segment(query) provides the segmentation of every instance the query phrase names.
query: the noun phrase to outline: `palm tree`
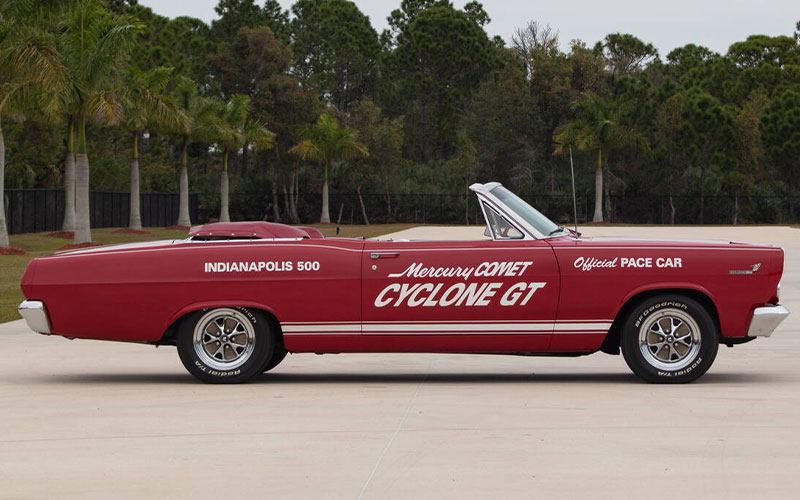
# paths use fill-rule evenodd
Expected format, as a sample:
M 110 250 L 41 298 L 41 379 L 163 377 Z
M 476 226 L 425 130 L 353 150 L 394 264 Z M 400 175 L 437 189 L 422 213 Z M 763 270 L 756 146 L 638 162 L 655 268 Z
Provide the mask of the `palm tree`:
M 131 66 L 126 74 L 123 89 L 124 112 L 125 116 L 123 126 L 131 135 L 132 157 L 131 161 L 130 206 L 129 228 L 135 230 L 142 230 L 140 200 L 139 153 L 138 147 L 139 139 L 145 129 L 168 129 L 182 126 L 182 117 L 174 103 L 164 92 L 169 81 L 173 68 L 165 67 L 158 67 L 145 72 Z
M 76 215 L 75 204 L 75 125 L 74 115 L 69 115 L 67 119 L 67 141 L 66 154 L 64 164 L 64 174 L 63 181 L 65 193 L 65 208 L 62 226 L 62 231 L 67 232 L 74 232 Z
M 66 72 L 52 39 L 45 28 L 51 18 L 46 8 L 31 2 L 7 0 L 0 4 L 0 247 L 9 248 L 9 241 L 5 216 L 4 187 L 5 163 L 5 145 L 2 128 L 3 115 L 14 114 L 19 115 L 24 105 L 38 99 L 43 92 L 58 91 L 66 82 Z M 52 111 L 50 102 L 43 101 L 42 106 L 37 106 L 43 112 Z
M 21 87 L 19 83 L 13 81 L 0 83 L 0 248 L 8 248 L 10 245 L 5 214 L 5 193 L 4 189 L 5 163 L 5 145 L 2 126 L 2 122 L 3 114 L 16 103 L 14 102 L 19 93 Z M 5 65 L 0 65 L 0 69 Z
M 260 123 L 249 118 L 250 110 L 250 98 L 245 95 L 234 95 L 229 102 L 219 109 L 219 119 L 216 125 L 215 142 L 223 149 L 223 157 L 220 184 L 221 204 L 219 221 L 224 222 L 230 222 L 229 207 L 229 189 L 228 164 L 231 151 L 236 151 L 244 147 L 250 146 L 262 150 L 268 150 L 274 146 L 275 135 Z
M 204 141 L 213 142 L 218 118 L 221 113 L 220 109 L 223 105 L 220 101 L 210 98 L 206 98 L 199 95 L 196 82 L 185 76 L 177 76 L 175 84 L 175 89 L 171 97 L 178 108 L 179 116 L 179 125 L 171 131 L 181 139 L 180 169 L 179 178 L 179 213 L 177 225 L 187 227 L 191 227 L 191 221 L 189 209 L 188 168 L 188 146 L 195 141 Z
M 369 153 L 366 147 L 357 141 L 357 133 L 354 129 L 341 128 L 335 118 L 327 114 L 322 114 L 315 124 L 304 127 L 300 132 L 301 142 L 292 148 L 290 152 L 302 159 L 311 161 L 323 166 L 323 181 L 321 223 L 330 223 L 328 184 L 328 172 L 331 163 L 362 157 L 367 157 Z
M 5 146 L 2 128 L 2 113 L 7 101 L 8 97 L 1 89 L 0 102 L 0 247 L 4 248 L 8 248 L 10 244 L 5 214 L 5 193 L 4 189 L 5 163 Z
M 91 242 L 89 199 L 89 180 L 90 172 L 86 139 L 86 120 L 103 125 L 119 124 L 123 119 L 123 110 L 117 94 L 113 89 L 120 67 L 132 45 L 135 34 L 142 25 L 129 16 L 111 14 L 105 10 L 102 0 L 74 0 L 67 5 L 60 24 L 59 47 L 69 74 L 69 83 L 59 95 L 62 108 L 74 123 L 75 143 L 75 209 L 76 215 L 74 243 Z
M 562 154 L 574 147 L 580 151 L 597 151 L 597 164 L 595 172 L 595 205 L 593 222 L 603 222 L 603 173 L 607 166 L 608 153 L 630 146 L 647 148 L 646 139 L 636 130 L 623 124 L 629 108 L 629 102 L 621 99 L 609 101 L 590 91 L 584 91 L 572 106 L 576 119 L 558 126 L 553 136 L 556 143 L 555 153 Z

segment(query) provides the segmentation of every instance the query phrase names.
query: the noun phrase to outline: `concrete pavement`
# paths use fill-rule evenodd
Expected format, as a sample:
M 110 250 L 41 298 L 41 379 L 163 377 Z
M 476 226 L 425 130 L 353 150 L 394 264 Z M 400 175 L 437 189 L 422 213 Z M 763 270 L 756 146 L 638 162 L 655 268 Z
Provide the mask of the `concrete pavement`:
M 297 498 L 301 499 L 484 498 L 624 498 L 795 499 L 800 483 L 800 230 L 788 228 L 728 228 L 588 227 L 587 234 L 657 237 L 720 238 L 781 244 L 788 252 L 781 299 L 794 313 L 773 336 L 731 349 L 722 346 L 712 370 L 693 385 L 655 386 L 641 383 L 630 373 L 621 357 L 598 354 L 581 358 L 523 358 L 503 356 L 424 355 L 292 355 L 272 373 L 243 386 L 211 386 L 197 383 L 185 372 L 173 348 L 51 338 L 30 333 L 22 321 L 0 324 L 0 498 Z M 451 238 L 480 237 L 481 228 L 434 229 L 433 235 Z M 394 236 L 423 238 L 432 230 L 424 228 Z

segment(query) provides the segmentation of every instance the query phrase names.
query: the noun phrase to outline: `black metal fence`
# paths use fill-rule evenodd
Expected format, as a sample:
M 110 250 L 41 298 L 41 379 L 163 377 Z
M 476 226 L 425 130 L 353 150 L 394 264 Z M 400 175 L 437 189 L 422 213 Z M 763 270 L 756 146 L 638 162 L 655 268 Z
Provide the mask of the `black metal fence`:
M 8 229 L 10 234 L 35 232 L 58 231 L 62 229 L 64 210 L 64 191 L 59 189 L 23 189 L 19 190 L 6 190 L 4 202 L 6 212 Z M 130 204 L 130 192 L 90 191 L 90 219 L 92 228 L 115 227 L 125 227 L 129 224 Z M 141 214 L 143 227 L 165 227 L 176 223 L 179 210 L 179 198 L 177 193 L 141 193 Z M 189 200 L 190 214 L 195 220 L 198 212 L 198 198 L 196 194 L 191 194 Z
M 408 194 L 388 196 L 381 194 L 331 193 L 329 202 L 331 221 L 346 224 L 365 224 L 364 212 L 370 223 L 454 224 L 480 224 L 484 221 L 473 193 L 452 194 Z M 703 205 L 703 224 L 793 224 L 800 222 L 800 197 L 772 196 L 706 196 Z M 696 224 L 700 222 L 700 199 L 695 196 L 618 196 L 611 196 L 610 222 L 638 224 Z M 63 190 L 6 190 L 5 199 L 7 218 L 10 233 L 56 231 L 61 229 L 63 218 Z M 91 191 L 90 202 L 92 227 L 126 227 L 129 219 L 129 192 Z M 274 208 L 275 200 L 270 192 L 237 192 L 230 195 L 230 214 L 232 220 L 276 220 Z M 178 216 L 178 195 L 174 193 L 142 193 L 141 198 L 142 220 L 145 227 L 161 227 L 175 224 Z M 572 195 L 522 194 L 523 198 L 557 223 L 568 224 L 573 220 Z M 219 193 L 190 194 L 190 213 L 194 224 L 215 221 L 219 215 Z M 297 212 L 301 223 L 311 223 L 319 220 L 322 196 L 318 193 L 301 193 L 296 202 Z M 578 220 L 583 223 L 593 218 L 594 193 L 582 193 L 577 198 Z M 294 222 L 288 213 L 289 201 L 283 193 L 278 193 L 277 202 L 282 222 Z
M 458 195 L 442 194 L 414 194 L 392 195 L 389 200 L 384 194 L 362 194 L 363 210 L 357 193 L 331 193 L 329 205 L 331 221 L 346 224 L 364 224 L 364 211 L 370 223 L 461 224 L 482 224 L 483 218 L 475 197 L 471 192 Z M 800 222 L 800 197 L 770 196 L 706 196 L 703 205 L 703 224 L 792 224 Z M 700 224 L 700 199 L 695 196 L 628 196 L 616 195 L 611 197 L 609 222 L 637 224 Z M 232 220 L 275 220 L 273 205 L 275 201 L 269 192 L 238 192 L 230 196 L 230 214 Z M 520 196 L 558 224 L 569 224 L 573 219 L 572 195 L 524 194 Z M 319 221 L 322 196 L 318 193 L 302 193 L 297 199 L 297 212 L 302 223 L 309 223 Z M 216 220 L 219 215 L 219 196 L 216 192 L 202 195 L 198 214 L 200 223 Z M 577 196 L 578 222 L 591 221 L 593 217 L 594 193 L 584 193 Z M 290 222 L 287 198 L 280 192 L 277 201 L 282 222 Z
M 363 210 L 357 193 L 330 193 L 329 202 L 330 217 L 332 222 L 339 221 L 343 224 L 365 224 L 364 213 L 370 223 L 464 224 L 475 224 L 483 218 L 474 194 L 453 195 L 445 194 L 415 194 L 393 195 L 388 202 L 384 194 L 362 194 Z M 230 220 L 264 220 L 275 221 L 274 200 L 270 192 L 238 192 L 230 196 Z M 296 198 L 297 213 L 302 223 L 319 222 L 321 207 L 321 193 L 302 193 Z M 219 216 L 219 195 L 215 193 L 201 197 L 201 206 L 198 212 L 200 223 L 216 220 Z M 292 222 L 288 207 L 289 203 L 285 195 L 280 193 L 277 202 L 281 222 Z
M 703 202 L 703 216 L 701 221 L 700 216 L 701 200 L 696 196 L 612 196 L 612 222 L 639 224 L 780 224 L 796 224 L 800 219 L 800 197 L 788 196 L 717 196 L 706 196 Z

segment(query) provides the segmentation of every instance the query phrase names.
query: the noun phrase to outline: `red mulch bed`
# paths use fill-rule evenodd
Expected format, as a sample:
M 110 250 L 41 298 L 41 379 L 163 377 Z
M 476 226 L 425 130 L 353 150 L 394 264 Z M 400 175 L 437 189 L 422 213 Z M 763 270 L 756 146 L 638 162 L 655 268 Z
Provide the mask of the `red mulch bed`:
M 87 243 L 71 244 L 65 245 L 57 249 L 57 251 L 60 251 L 76 249 L 91 247 L 101 246 L 104 244 L 100 243 L 90 242 L 85 242 Z
M 18 247 L 12 245 L 8 248 L 0 247 L 0 255 L 24 255 L 28 253 L 28 252 Z
M 74 232 L 71 232 L 60 231 L 56 232 L 52 232 L 46 235 L 49 237 L 55 238 L 70 239 L 74 239 Z
M 147 235 L 149 235 L 153 233 L 151 233 L 147 231 L 141 230 L 135 230 L 128 228 L 123 228 L 121 229 L 115 230 L 114 233 L 123 234 Z
M 191 228 L 188 226 L 177 225 L 173 225 L 171 226 L 165 227 L 166 230 L 179 230 L 188 232 Z

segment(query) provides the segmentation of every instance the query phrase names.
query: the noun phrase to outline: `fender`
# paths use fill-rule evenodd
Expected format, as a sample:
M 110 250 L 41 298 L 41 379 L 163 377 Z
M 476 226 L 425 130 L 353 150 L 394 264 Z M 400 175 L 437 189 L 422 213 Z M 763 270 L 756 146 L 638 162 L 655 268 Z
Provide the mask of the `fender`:
M 226 307 L 248 307 L 263 310 L 268 312 L 280 322 L 279 316 L 271 307 L 261 303 L 253 301 L 248 301 L 236 300 L 234 304 L 229 301 L 223 300 L 209 301 L 197 302 L 189 304 L 176 311 L 162 327 L 161 333 L 163 334 L 175 321 L 188 314 L 199 310 Z
M 714 295 L 706 288 L 695 283 L 687 282 L 656 282 L 646 284 L 635 288 L 626 294 L 622 300 L 617 305 L 614 314 L 614 319 L 618 316 L 623 307 L 635 296 L 645 292 L 655 291 L 667 289 L 684 290 L 692 290 L 706 295 L 718 311 L 718 305 Z

